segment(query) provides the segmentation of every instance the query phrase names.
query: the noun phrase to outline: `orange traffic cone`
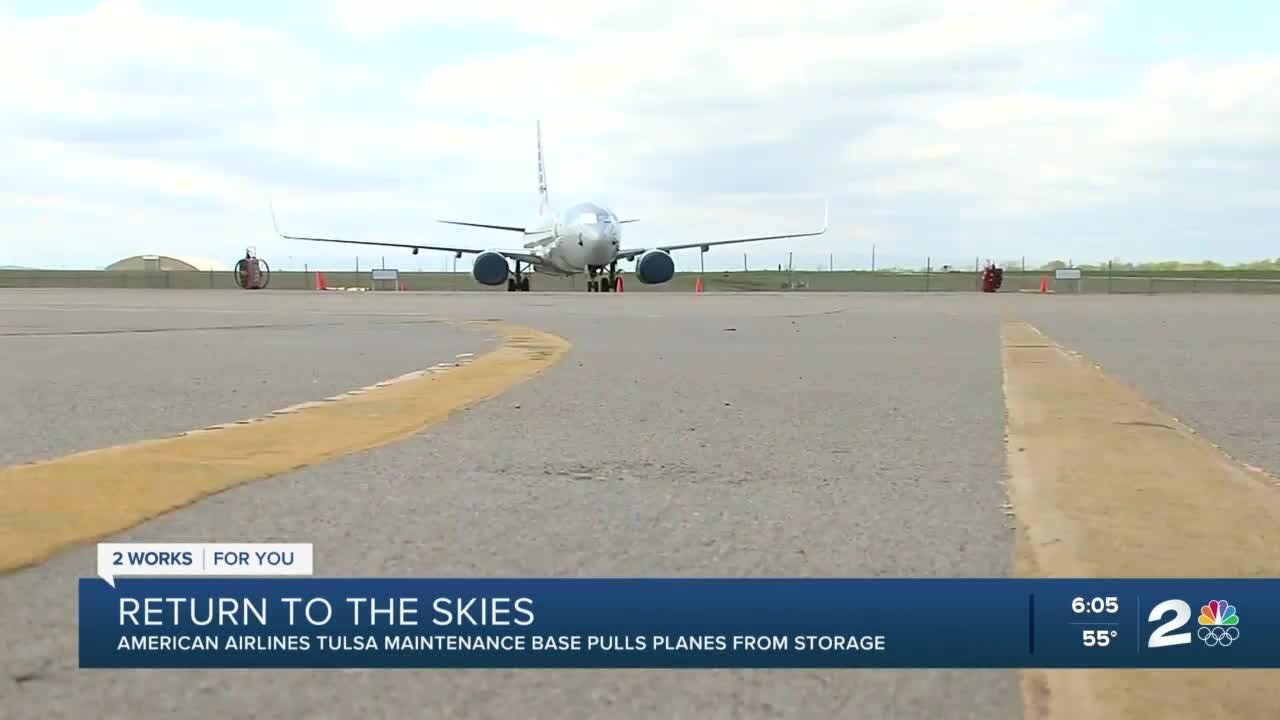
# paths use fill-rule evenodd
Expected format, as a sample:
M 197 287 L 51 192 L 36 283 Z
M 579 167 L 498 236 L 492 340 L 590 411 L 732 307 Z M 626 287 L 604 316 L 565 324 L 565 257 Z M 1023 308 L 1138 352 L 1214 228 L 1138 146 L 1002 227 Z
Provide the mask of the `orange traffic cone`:
M 619 275 L 616 280 L 616 292 L 620 293 L 624 292 L 623 278 Z
M 1048 280 L 1047 275 L 1042 275 L 1040 286 L 1040 293 L 1048 293 Z
M 701 294 L 704 290 L 702 277 L 701 275 L 697 277 L 695 285 L 695 293 Z
M 323 272 L 317 272 L 315 280 L 316 284 L 316 290 L 326 290 L 328 289 Z

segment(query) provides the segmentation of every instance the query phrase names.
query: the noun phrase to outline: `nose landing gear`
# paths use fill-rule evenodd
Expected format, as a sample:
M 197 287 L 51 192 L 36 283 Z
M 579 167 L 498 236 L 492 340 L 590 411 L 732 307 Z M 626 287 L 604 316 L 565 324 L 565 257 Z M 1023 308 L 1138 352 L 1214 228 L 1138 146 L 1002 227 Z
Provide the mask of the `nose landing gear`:
M 608 266 L 608 272 L 602 278 L 596 276 L 604 270 L 604 267 L 592 266 L 588 268 L 589 278 L 587 284 L 587 292 L 611 292 L 615 290 L 617 282 L 617 262 L 615 261 Z
M 514 278 L 508 278 L 507 285 L 508 292 L 514 292 L 518 291 L 527 292 L 530 290 L 530 282 L 528 277 L 523 275 L 520 261 L 515 261 Z

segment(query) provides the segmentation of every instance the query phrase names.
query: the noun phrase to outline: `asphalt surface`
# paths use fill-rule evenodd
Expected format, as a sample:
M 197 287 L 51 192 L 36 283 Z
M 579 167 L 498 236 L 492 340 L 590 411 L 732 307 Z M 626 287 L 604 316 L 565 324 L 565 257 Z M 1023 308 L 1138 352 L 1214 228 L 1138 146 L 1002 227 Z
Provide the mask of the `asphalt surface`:
M 495 340 L 424 317 L 365 313 L 368 308 L 326 295 L 314 295 L 301 305 L 223 293 L 122 291 L 0 290 L 0 357 L 4 357 L 0 389 L 0 465 L 26 462 L 254 417 L 293 404 L 322 398 L 455 358 L 461 352 L 481 353 L 497 344 Z
M 408 441 L 232 490 L 123 534 L 118 541 L 208 540 L 315 543 L 317 574 L 336 576 L 1001 576 L 1013 570 L 1013 535 L 1002 512 L 1004 459 L 999 320 L 1014 311 L 1054 334 L 1076 327 L 1096 340 L 1103 364 L 1133 356 L 1116 337 L 1145 331 L 1162 317 L 1158 300 L 1118 298 L 1093 310 L 1076 299 L 947 295 L 361 295 L 122 291 L 0 295 L 6 309 L 38 296 L 45 305 L 84 303 L 165 309 L 106 312 L 99 320 L 124 324 L 149 311 L 165 326 L 206 313 L 281 318 L 281 323 L 379 313 L 401 320 L 439 316 L 506 319 L 562 335 L 575 344 L 564 361 L 547 373 Z M 578 671 L 322 672 L 78 671 L 75 579 L 93 574 L 93 550 L 83 548 L 1 579 L 0 715 L 7 717 L 381 717 L 672 718 L 773 717 L 1016 718 L 1023 714 L 1017 673 L 1006 671 Z M 404 339 L 411 357 L 392 364 L 341 334 L 340 327 L 262 329 L 260 343 L 277 345 L 275 373 L 307 376 L 296 363 L 325 343 L 346 344 L 351 353 L 338 363 L 358 385 L 438 361 L 451 341 L 431 333 L 428 349 Z M 68 352 L 63 360 L 25 366 L 96 376 L 104 398 L 85 427 L 128 421 L 130 387 L 94 354 Z M 173 333 L 151 351 L 203 362 L 213 376 L 225 357 L 201 352 L 201 333 Z M 1223 356 L 1212 348 L 1189 343 L 1183 374 Z M 1236 307 L 1194 298 L 1221 312 L 1197 311 L 1206 322 L 1221 322 Z M 76 406 L 54 383 L 49 418 Z M 379 329 L 380 337 L 437 332 L 434 325 Z M 1221 391 L 1208 384 L 1197 398 L 1243 397 L 1249 389 Z M 1247 379 L 1221 364 L 1219 382 Z M 456 339 L 469 352 L 482 336 Z
M 1261 468 L 1280 478 L 1280 364 L 1280 298 L 1269 296 L 1196 295 L 1165 295 L 1110 298 L 1103 296 L 1043 298 L 1051 302 L 1018 303 L 1019 314 L 1059 342 L 1079 352 L 1239 460 Z

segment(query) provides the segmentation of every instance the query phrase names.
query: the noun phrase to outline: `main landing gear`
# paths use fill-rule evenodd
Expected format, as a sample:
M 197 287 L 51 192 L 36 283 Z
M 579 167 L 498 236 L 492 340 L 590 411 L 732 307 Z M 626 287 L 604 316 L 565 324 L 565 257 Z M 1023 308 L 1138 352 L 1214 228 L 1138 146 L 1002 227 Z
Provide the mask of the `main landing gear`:
M 615 290 L 617 286 L 617 262 L 615 261 L 608 266 L 608 272 L 598 277 L 596 277 L 604 271 L 604 267 L 597 267 L 593 266 L 588 268 L 589 278 L 587 284 L 587 292 L 611 292 Z
M 527 292 L 530 290 L 530 282 L 528 277 L 523 275 L 520 261 L 515 261 L 514 278 L 508 278 L 507 285 L 508 292 L 514 292 L 518 291 Z

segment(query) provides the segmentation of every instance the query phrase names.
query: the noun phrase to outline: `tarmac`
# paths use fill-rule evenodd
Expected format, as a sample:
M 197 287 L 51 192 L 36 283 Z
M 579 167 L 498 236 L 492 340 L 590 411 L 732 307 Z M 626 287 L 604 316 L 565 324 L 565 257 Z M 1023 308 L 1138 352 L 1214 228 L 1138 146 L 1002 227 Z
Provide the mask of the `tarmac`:
M 1112 301 L 1102 296 L 1073 298 L 1071 302 L 1018 309 L 1021 315 L 1052 337 L 1081 352 L 1175 416 L 1184 419 L 1232 455 L 1274 473 L 1280 472 L 1280 367 L 1280 302 L 1267 297 L 1189 296 L 1134 297 Z
M 1004 576 L 1026 571 L 1039 512 L 1033 499 L 1010 516 L 1006 432 L 1044 438 L 1018 423 L 1019 407 L 1006 407 L 1006 383 L 1035 387 L 1040 364 L 1011 357 L 1010 319 L 1020 319 L 1101 363 L 1119 386 L 1134 387 L 1246 463 L 1280 472 L 1275 394 L 1280 366 L 1266 360 L 1280 342 L 1280 301 L 1265 297 L 1073 297 L 961 294 L 482 294 L 0 290 L 0 352 L 11 371 L 0 377 L 2 463 L 12 464 L 238 420 L 436 365 L 468 362 L 501 346 L 505 324 L 532 328 L 568 342 L 530 376 L 514 377 L 466 410 L 449 410 L 421 432 L 339 457 L 303 459 L 303 468 L 241 483 L 109 537 L 115 541 L 312 542 L 318 574 L 333 576 Z M 1069 717 L 1070 704 L 1047 708 L 1032 697 L 1071 692 L 1056 680 L 1014 671 L 287 671 L 82 671 L 77 668 L 75 579 L 93 574 L 94 553 L 88 541 L 0 577 L 1 716 L 13 718 L 207 716 L 232 717 L 815 717 L 974 718 Z M 1204 697 L 1160 717 L 1255 717 L 1277 675 L 1233 687 L 1237 705 Z M 1257 475 L 1258 534 L 1268 536 L 1280 523 L 1271 476 Z M 1158 680 L 1138 679 L 1134 693 L 1162 693 Z M 1153 441 L 1204 452 L 1183 436 Z M 1055 574 L 1054 557 L 1041 554 L 1037 573 Z M 1263 574 L 1280 575 L 1273 555 L 1259 559 Z
M 13 429 L 0 436 L 0 465 L 31 461 L 253 417 L 293 404 L 331 396 L 439 362 L 455 360 L 458 353 L 490 351 L 498 340 L 447 325 L 435 318 L 384 314 L 362 315 L 356 306 L 334 318 L 321 306 L 274 309 L 272 303 L 239 305 L 205 293 L 134 291 L 29 290 L 0 292 L 0 343 L 5 347 L 5 372 L 0 377 L 0 425 Z

